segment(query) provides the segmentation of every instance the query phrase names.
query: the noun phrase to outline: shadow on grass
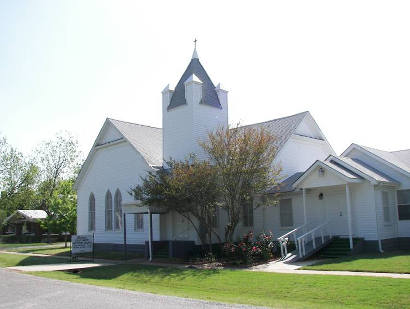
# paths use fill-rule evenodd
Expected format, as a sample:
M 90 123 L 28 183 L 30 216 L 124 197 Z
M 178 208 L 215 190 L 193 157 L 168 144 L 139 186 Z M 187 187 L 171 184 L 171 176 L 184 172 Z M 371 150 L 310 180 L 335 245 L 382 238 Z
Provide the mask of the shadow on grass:
M 168 279 L 182 281 L 186 279 L 194 279 L 199 280 L 219 274 L 220 270 L 208 270 L 188 269 L 184 269 L 172 267 L 153 266 L 149 265 L 127 264 L 118 264 L 120 265 L 107 266 L 96 268 L 92 268 L 84 270 L 76 274 L 78 276 L 84 279 L 100 280 L 115 279 L 123 276 L 127 277 L 127 280 L 134 278 L 140 281 L 149 281 L 153 279 L 158 280 Z
M 32 249 L 34 248 L 26 249 L 21 249 L 16 252 L 23 253 L 28 253 L 43 254 L 53 256 L 70 256 L 70 252 L 69 248 L 65 248 L 64 247 L 60 248 L 44 248 Z
M 16 266 L 22 266 L 41 265 L 63 263 L 67 263 L 67 260 L 50 257 L 40 257 L 32 256 L 28 256 L 24 258 L 17 263 L 16 262 Z

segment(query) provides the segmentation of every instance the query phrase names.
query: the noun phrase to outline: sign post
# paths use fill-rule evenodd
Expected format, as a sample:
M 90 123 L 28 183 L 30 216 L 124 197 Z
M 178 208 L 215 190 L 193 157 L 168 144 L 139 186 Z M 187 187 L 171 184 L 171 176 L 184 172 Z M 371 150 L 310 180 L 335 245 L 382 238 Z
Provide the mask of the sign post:
M 71 240 L 71 260 L 76 259 L 78 258 L 78 254 L 85 253 L 92 253 L 92 258 L 94 262 L 94 234 L 91 235 L 72 235 Z

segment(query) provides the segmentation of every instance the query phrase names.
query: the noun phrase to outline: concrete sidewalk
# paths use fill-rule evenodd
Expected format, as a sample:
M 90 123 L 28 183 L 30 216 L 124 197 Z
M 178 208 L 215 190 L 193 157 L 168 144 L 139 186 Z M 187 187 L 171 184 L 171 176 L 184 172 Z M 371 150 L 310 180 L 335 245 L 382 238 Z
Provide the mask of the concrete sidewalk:
M 272 261 L 272 262 L 243 269 L 223 267 L 221 268 L 236 270 L 266 272 L 288 274 L 311 275 L 325 275 L 348 276 L 386 277 L 391 278 L 410 279 L 410 274 L 390 273 L 364 272 L 340 271 L 330 271 L 308 270 L 300 270 L 301 267 L 312 264 L 313 262 L 288 263 L 280 261 Z M 188 268 L 192 265 L 184 264 L 157 262 L 150 262 L 143 259 L 128 260 L 124 261 L 110 260 L 95 259 L 95 263 L 85 263 L 83 265 L 102 264 L 98 266 L 103 266 L 126 263 L 131 264 L 148 265 L 164 267 L 184 268 Z M 29 256 L 48 257 L 52 257 L 56 258 L 57 256 L 53 256 L 40 254 L 20 253 L 14 252 L 3 252 L 2 253 L 24 255 Z M 76 264 L 61 264 L 64 265 L 79 265 L 78 263 Z M 68 257 L 57 257 L 59 258 L 67 259 Z M 21 267 L 32 267 L 30 266 L 18 266 Z M 26 271 L 19 269 L 12 269 L 15 270 Z M 76 269 L 74 268 L 67 268 L 67 270 L 72 269 Z M 26 270 L 30 272 L 34 270 Z M 40 270 L 44 272 L 48 270 Z
M 397 278 L 406 279 L 410 279 L 410 274 L 390 273 L 364 272 L 342 271 L 332 271 L 310 270 L 304 270 L 298 269 L 302 267 L 313 264 L 317 262 L 318 261 L 309 261 L 290 263 L 279 261 L 273 261 L 265 264 L 259 265 L 245 269 L 248 271 L 253 271 L 266 272 L 288 274 L 318 275 L 325 275 L 348 276 L 357 276 L 378 277 Z
M 52 264 L 38 265 L 22 266 L 6 267 L 6 269 L 11 270 L 25 272 L 31 272 L 52 271 L 59 271 L 72 270 L 89 268 L 114 265 L 113 264 L 107 263 L 72 263 L 68 264 L 63 263 L 59 264 Z

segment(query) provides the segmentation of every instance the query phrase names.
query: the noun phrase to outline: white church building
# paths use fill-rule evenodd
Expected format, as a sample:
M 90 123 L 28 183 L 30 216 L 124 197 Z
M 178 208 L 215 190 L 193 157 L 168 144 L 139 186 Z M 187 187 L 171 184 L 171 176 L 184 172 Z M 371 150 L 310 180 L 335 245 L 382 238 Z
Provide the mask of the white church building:
M 338 157 L 309 111 L 298 114 L 250 125 L 269 129 L 276 137 L 278 151 L 274 164 L 281 166 L 283 183 L 269 193 L 280 191 L 278 206 L 266 207 L 252 207 L 243 212 L 242 221 L 236 230 L 236 238 L 251 230 L 255 233 L 270 231 L 282 241 L 295 240 L 300 256 L 305 256 L 311 251 L 337 236 L 348 239 L 350 248 L 355 249 L 356 239 L 360 239 L 360 249 L 381 251 L 398 248 L 410 247 L 410 150 L 388 152 L 355 144 L 351 145 Z M 78 198 L 78 209 L 77 234 L 94 234 L 96 247 L 120 251 L 126 242 L 128 250 L 147 252 L 149 245 L 166 247 L 171 256 L 185 255 L 199 240 L 191 225 L 182 217 L 172 212 L 158 212 L 140 206 L 129 193 L 147 172 L 162 166 L 164 161 L 170 158 L 183 159 L 190 153 L 196 153 L 201 158 L 205 158 L 197 141 L 206 139 L 208 132 L 220 126 L 228 126 L 228 93 L 219 86 L 215 86 L 200 62 L 196 50 L 188 66 L 173 91 L 168 85 L 162 92 L 162 129 L 108 118 L 104 123 L 89 153 L 76 182 Z M 226 217 L 223 210 L 218 211 L 217 229 L 223 240 Z

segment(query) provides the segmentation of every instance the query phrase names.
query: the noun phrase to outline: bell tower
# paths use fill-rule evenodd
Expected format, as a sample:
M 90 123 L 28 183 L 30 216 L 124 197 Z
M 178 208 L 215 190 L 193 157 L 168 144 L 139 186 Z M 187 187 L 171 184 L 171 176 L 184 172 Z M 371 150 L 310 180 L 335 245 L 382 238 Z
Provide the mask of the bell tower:
M 162 92 L 163 148 L 164 161 L 171 158 L 177 160 L 184 160 L 191 153 L 196 154 L 199 159 L 207 159 L 201 148 L 199 142 L 207 139 L 208 132 L 213 131 L 218 128 L 228 126 L 228 115 L 227 92 L 221 88 L 219 83 L 216 88 L 200 62 L 196 48 L 196 39 L 195 42 L 195 48 L 190 63 L 180 79 L 174 90 L 171 90 L 168 84 Z

